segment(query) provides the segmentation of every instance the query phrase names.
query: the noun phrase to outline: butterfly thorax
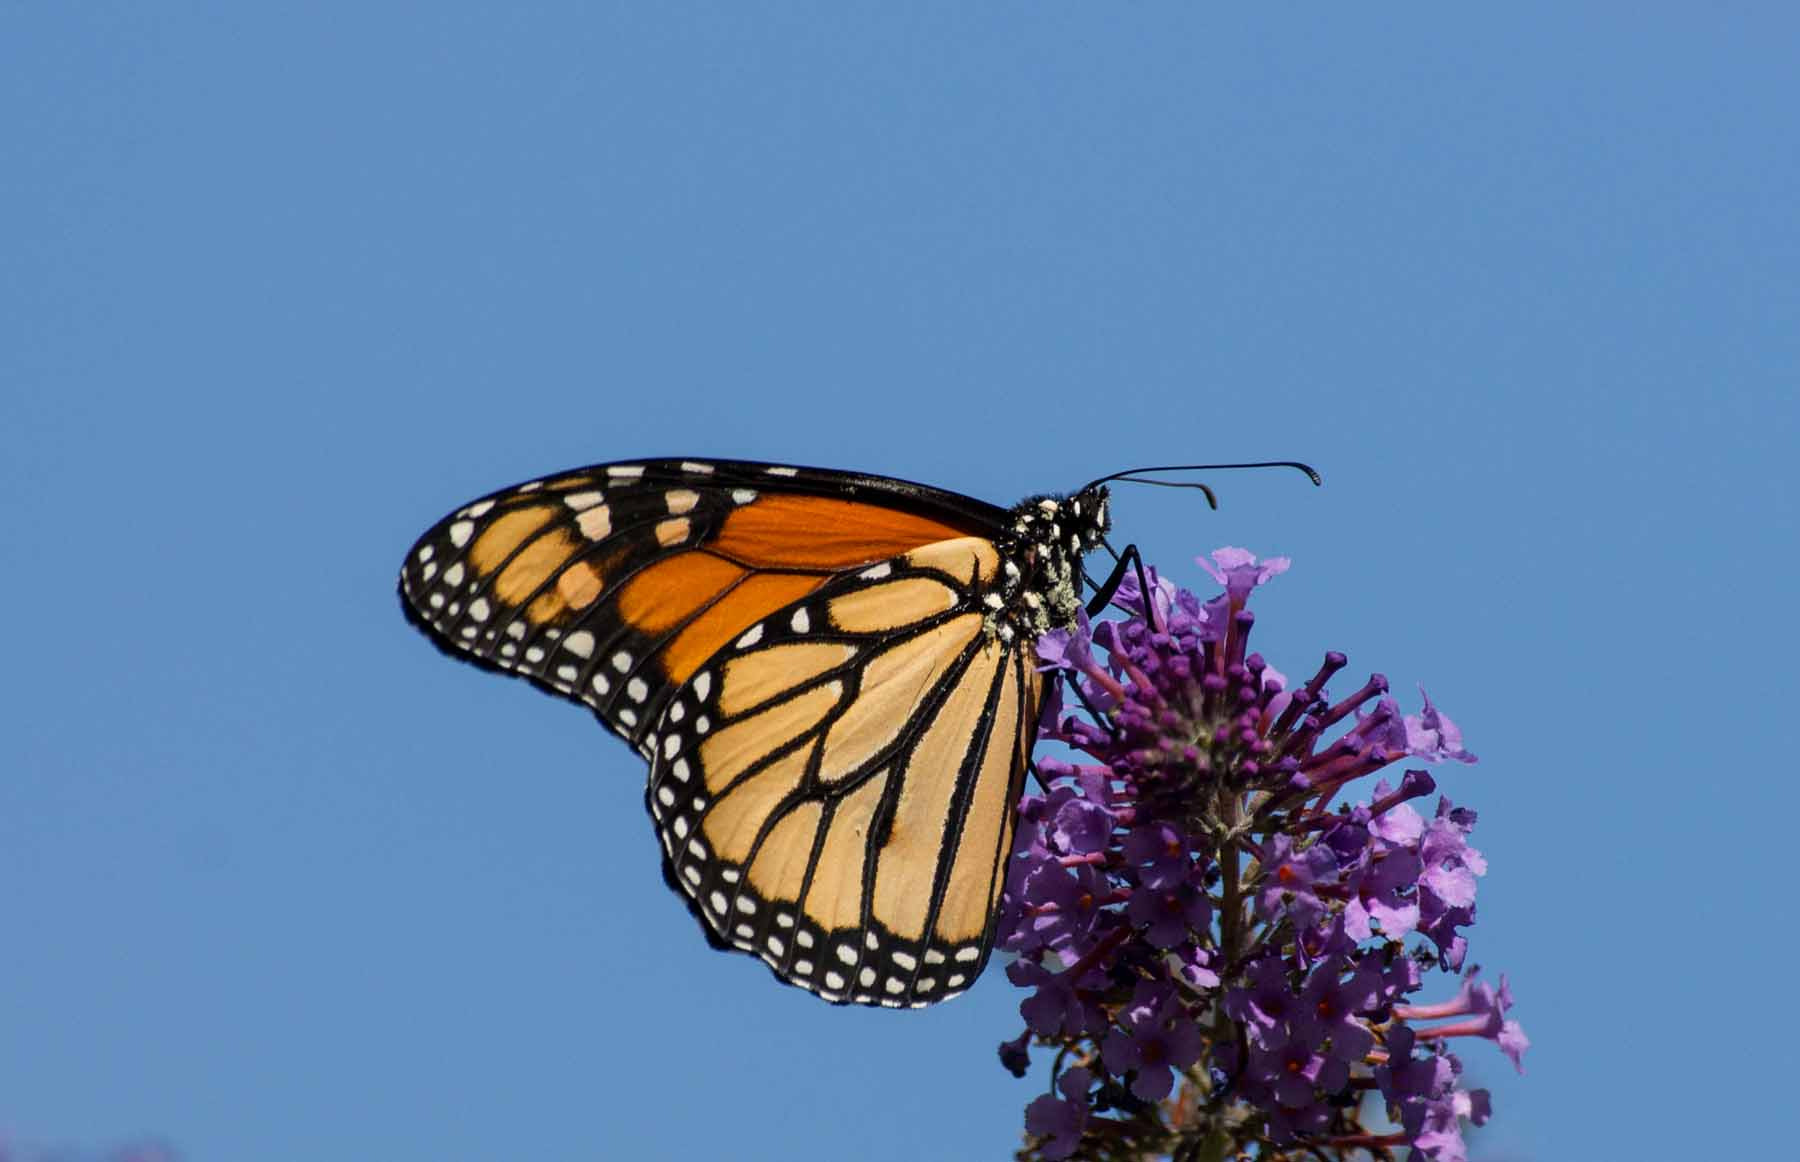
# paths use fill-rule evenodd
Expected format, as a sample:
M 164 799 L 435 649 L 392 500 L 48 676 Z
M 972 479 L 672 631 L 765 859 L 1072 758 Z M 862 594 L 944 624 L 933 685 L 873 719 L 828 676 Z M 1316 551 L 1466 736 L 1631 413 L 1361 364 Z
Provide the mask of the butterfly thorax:
M 1085 554 L 1100 544 L 1110 524 L 1107 489 L 1100 485 L 1071 496 L 1048 495 L 1028 498 L 1012 509 L 1008 536 L 1000 543 L 1006 557 L 1001 592 L 990 596 L 989 630 L 1007 643 L 1020 635 L 1032 640 L 1050 630 L 1074 624 L 1081 606 L 1081 564 Z

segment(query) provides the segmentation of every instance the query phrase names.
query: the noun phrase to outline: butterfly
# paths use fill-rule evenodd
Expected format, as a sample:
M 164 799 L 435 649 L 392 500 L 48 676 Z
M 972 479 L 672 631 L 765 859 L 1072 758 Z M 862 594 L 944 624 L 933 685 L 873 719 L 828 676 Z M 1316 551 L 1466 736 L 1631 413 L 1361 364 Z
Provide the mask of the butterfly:
M 649 762 L 646 802 L 662 846 L 665 879 L 685 897 L 713 945 L 759 956 L 779 979 L 833 1002 L 917 1008 L 964 992 L 990 955 L 1018 802 L 1047 688 L 1034 649 L 1041 636 L 1107 604 L 1136 553 L 1128 548 L 1106 581 L 1095 585 L 1081 564 L 1109 530 L 1107 481 L 1135 477 L 1115 473 L 1068 495 L 1036 495 L 1008 509 L 938 488 L 875 475 L 737 461 L 653 460 L 592 466 L 517 485 L 464 505 L 439 521 L 408 551 L 398 584 L 406 615 L 451 656 L 521 677 L 590 709 Z M 1084 607 L 1083 582 L 1097 591 Z

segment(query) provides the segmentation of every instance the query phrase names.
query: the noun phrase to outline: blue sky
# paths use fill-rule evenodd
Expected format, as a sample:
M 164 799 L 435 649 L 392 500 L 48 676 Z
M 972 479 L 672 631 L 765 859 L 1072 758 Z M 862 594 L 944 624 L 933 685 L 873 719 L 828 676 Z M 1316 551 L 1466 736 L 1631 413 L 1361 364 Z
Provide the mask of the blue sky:
M 8 947 L 0 962 L 0 1129 L 19 1142 L 97 1146 L 153 1134 L 208 1160 L 709 1157 L 1007 1158 L 1034 1088 L 994 1064 L 1019 999 L 997 972 L 956 1002 L 916 1014 L 836 1010 L 710 950 L 660 877 L 636 759 L 575 708 L 444 659 L 404 624 L 391 589 L 401 553 L 442 512 L 496 486 L 581 463 L 668 454 L 777 459 L 906 475 L 1001 502 L 1137 464 L 1294 456 L 1321 467 L 1325 489 L 1279 474 L 1221 476 L 1216 515 L 1182 492 L 1122 491 L 1116 532 L 1191 586 L 1194 555 L 1230 543 L 1296 560 L 1259 598 L 1261 649 L 1290 673 L 1336 647 L 1407 695 L 1424 680 L 1483 762 L 1444 772 L 1444 791 L 1482 811 L 1474 841 L 1489 858 L 1472 958 L 1511 977 L 1533 1048 L 1524 1080 L 1479 1046 L 1465 1056 L 1499 1108 L 1476 1158 L 1732 1156 L 1765 1147 L 1790 1096 L 1792 1006 L 1759 1000 L 1789 965 L 1782 827 L 1800 805 L 1777 727 L 1791 709 L 1800 235 L 1800 22 L 1783 6 L 1510 5 L 1477 14 L 1424 5 L 1270 13 L 1181 4 L 91 4 L 8 5 L 0 33 L 0 477 L 7 498 L 0 594 L 14 614 L 1 681 L 0 869 Z

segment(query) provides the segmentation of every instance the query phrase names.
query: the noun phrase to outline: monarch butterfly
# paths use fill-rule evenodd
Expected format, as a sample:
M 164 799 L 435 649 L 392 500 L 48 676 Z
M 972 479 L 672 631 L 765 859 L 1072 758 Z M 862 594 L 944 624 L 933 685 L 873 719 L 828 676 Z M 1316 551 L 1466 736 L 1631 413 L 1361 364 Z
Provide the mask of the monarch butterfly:
M 450 655 L 521 677 L 590 709 L 650 762 L 646 801 L 662 845 L 665 878 L 684 895 L 712 943 L 761 957 L 779 979 L 837 1003 L 920 1007 L 963 992 L 986 965 L 1012 837 L 1013 819 L 1045 690 L 1033 651 L 1041 635 L 1078 617 L 1085 554 L 1103 542 L 1109 517 L 1107 476 L 1068 496 L 1034 496 L 1009 509 L 929 486 L 866 474 L 735 461 L 658 460 L 596 465 L 500 490 L 439 520 L 407 553 L 398 585 L 406 615 Z M 1135 553 L 1129 548 L 1094 600 L 1103 607 Z

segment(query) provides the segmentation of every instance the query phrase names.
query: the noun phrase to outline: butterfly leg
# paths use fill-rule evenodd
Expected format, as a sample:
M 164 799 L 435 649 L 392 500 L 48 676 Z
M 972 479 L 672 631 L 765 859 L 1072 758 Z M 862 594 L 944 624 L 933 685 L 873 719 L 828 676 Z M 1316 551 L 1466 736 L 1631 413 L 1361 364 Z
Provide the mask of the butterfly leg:
M 1140 585 L 1140 593 L 1143 597 L 1146 611 L 1154 607 L 1149 598 L 1151 590 L 1140 554 L 1135 544 L 1131 544 L 1118 556 L 1114 567 L 1104 582 L 1096 587 L 1096 593 L 1086 607 L 1090 617 L 1097 616 L 1111 600 L 1123 579 L 1128 568 L 1134 568 Z

